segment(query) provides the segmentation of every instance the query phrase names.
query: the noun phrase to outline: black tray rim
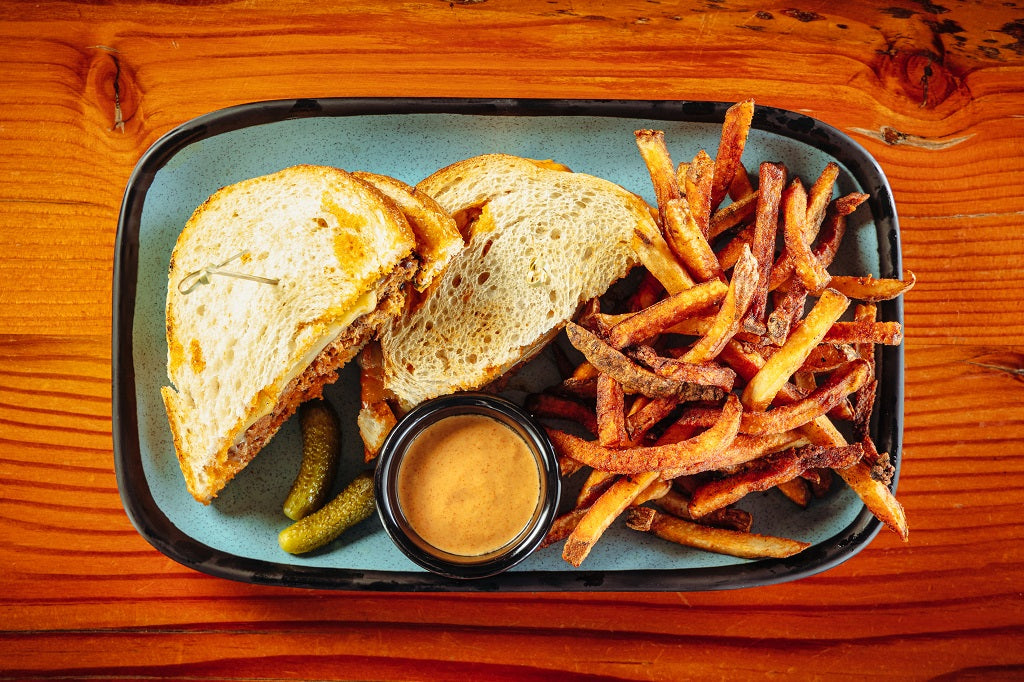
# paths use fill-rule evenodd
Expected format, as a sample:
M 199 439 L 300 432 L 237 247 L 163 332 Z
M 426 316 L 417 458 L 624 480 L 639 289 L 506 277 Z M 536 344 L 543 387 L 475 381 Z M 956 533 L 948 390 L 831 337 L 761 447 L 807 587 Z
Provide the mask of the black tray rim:
M 155 175 L 171 158 L 192 143 L 240 128 L 301 118 L 396 114 L 456 114 L 476 116 L 573 116 L 629 118 L 700 123 L 721 123 L 731 102 L 672 100 L 538 99 L 530 98 L 368 98 L 307 98 L 258 101 L 217 110 L 189 120 L 164 134 L 141 156 L 128 181 L 118 219 L 113 270 L 112 375 L 112 429 L 115 472 L 120 498 L 131 523 L 150 545 L 179 564 L 212 576 L 253 584 L 333 590 L 420 592 L 661 591 L 698 591 L 747 588 L 781 583 L 820 573 L 852 558 L 869 544 L 883 526 L 865 507 L 845 529 L 793 557 L 706 568 L 608 571 L 565 570 L 508 572 L 480 581 L 458 581 L 428 573 L 331 568 L 251 559 L 214 549 L 179 530 L 155 503 L 143 468 L 138 433 L 132 339 L 142 207 Z M 899 277 L 902 269 L 898 218 L 890 185 L 879 164 L 861 145 L 834 127 L 800 113 L 758 105 L 752 127 L 816 147 L 843 165 L 870 196 L 868 202 L 878 234 L 881 277 Z M 881 389 L 875 403 L 885 401 L 892 409 L 875 410 L 872 427 L 880 451 L 889 451 L 897 468 L 890 489 L 896 490 L 901 464 L 904 409 L 904 352 L 902 346 L 882 346 L 878 358 Z M 880 319 L 904 323 L 902 298 L 878 304 Z

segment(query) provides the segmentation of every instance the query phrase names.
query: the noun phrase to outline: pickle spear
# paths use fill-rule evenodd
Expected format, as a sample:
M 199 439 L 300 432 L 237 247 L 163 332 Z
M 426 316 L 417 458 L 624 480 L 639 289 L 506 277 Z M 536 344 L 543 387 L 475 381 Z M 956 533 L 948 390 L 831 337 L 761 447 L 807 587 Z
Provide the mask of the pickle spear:
M 373 487 L 373 471 L 366 471 L 361 473 L 335 498 L 319 510 L 294 523 L 280 532 L 278 540 L 280 546 L 283 550 L 292 554 L 300 554 L 317 549 L 331 542 L 349 528 L 370 516 L 375 511 L 375 503 Z
M 341 435 L 338 417 L 328 403 L 322 400 L 304 403 L 299 409 L 303 446 L 303 454 L 299 472 L 283 505 L 283 512 L 292 520 L 299 520 L 323 506 L 330 492 L 340 456 Z

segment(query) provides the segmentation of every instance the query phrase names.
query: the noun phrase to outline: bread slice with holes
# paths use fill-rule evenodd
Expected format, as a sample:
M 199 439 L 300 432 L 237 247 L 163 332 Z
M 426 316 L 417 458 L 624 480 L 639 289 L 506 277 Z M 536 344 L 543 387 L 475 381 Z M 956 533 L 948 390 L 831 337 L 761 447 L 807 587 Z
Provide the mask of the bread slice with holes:
M 320 396 L 324 385 L 337 379 L 337 372 L 384 323 L 403 311 L 405 285 L 417 273 L 416 238 L 399 207 L 375 188 L 336 168 L 304 165 L 234 184 L 217 191 L 193 213 L 179 236 L 170 261 L 166 310 L 169 386 L 161 389 L 177 455 L 189 492 L 200 502 L 209 503 L 230 479 L 254 457 L 302 401 Z
M 658 232 L 646 202 L 614 183 L 589 175 L 571 172 L 559 164 L 491 153 L 465 160 L 435 172 L 416 187 L 433 198 L 457 220 L 467 243 L 415 307 L 381 333 L 385 387 L 405 410 L 435 396 L 484 387 L 539 351 L 573 317 L 582 303 L 601 294 L 638 262 L 630 241 L 638 230 Z

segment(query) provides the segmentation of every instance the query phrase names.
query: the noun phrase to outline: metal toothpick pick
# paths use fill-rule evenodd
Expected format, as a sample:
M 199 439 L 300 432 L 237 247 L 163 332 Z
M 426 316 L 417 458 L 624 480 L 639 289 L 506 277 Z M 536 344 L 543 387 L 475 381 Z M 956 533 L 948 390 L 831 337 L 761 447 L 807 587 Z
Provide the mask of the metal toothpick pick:
M 277 285 L 280 280 L 276 278 L 268 278 L 260 276 L 224 270 L 222 268 L 234 261 L 248 255 L 250 251 L 242 251 L 218 264 L 212 264 L 190 273 L 181 279 L 177 287 L 180 293 L 184 295 L 189 293 L 200 284 L 208 284 L 210 275 L 218 275 L 234 277 L 266 284 Z

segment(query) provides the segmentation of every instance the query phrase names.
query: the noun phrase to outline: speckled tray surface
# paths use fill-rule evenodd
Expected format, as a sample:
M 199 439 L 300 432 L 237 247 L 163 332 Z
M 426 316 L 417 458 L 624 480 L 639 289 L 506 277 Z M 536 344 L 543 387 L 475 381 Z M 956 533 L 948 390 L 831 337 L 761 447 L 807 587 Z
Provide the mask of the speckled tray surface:
M 837 492 L 801 511 L 773 491 L 749 496 L 741 504 L 755 515 L 754 531 L 812 542 L 814 546 L 791 559 L 750 561 L 683 548 L 614 523 L 579 570 L 561 560 L 559 544 L 538 552 L 510 572 L 484 581 L 458 582 L 440 578 L 418 568 L 393 546 L 376 517 L 368 520 L 323 551 L 297 558 L 280 551 L 275 537 L 288 523 L 280 507 L 298 467 L 301 445 L 296 419 L 288 422 L 258 457 L 208 507 L 197 503 L 187 493 L 174 453 L 159 390 L 167 382 L 165 368 L 164 304 L 169 257 L 179 231 L 195 208 L 221 186 L 302 162 L 388 174 L 412 184 L 450 162 L 492 151 L 560 161 L 575 170 L 610 179 L 654 202 L 650 182 L 632 134 L 638 127 L 663 129 L 675 160 L 688 159 L 702 147 L 715 155 L 726 104 L 696 102 L 385 99 L 319 99 L 254 103 L 208 114 L 180 126 L 156 142 L 138 163 L 126 191 L 118 228 L 114 277 L 114 445 L 118 484 L 124 505 L 137 530 L 162 553 L 185 565 L 215 575 L 248 582 L 336 589 L 413 590 L 701 590 L 763 585 L 813 574 L 848 559 L 871 540 L 881 527 L 851 491 L 839 483 Z M 865 191 L 872 199 L 852 217 L 834 273 L 898 277 L 901 270 L 896 214 L 887 180 L 865 150 L 834 129 L 800 114 L 758 107 L 743 161 L 752 169 L 762 160 L 782 161 L 793 175 L 812 181 L 830 160 L 840 163 L 839 192 Z M 880 383 L 872 428 L 879 450 L 893 453 L 898 468 L 903 410 L 903 348 L 883 347 L 878 354 Z M 342 415 L 346 443 L 342 471 L 353 473 L 364 466 L 355 421 L 359 398 L 358 373 L 352 365 L 324 393 Z M 543 355 L 515 377 L 506 394 L 515 399 L 556 380 L 550 361 Z M 902 321 L 902 303 L 894 300 L 879 305 L 880 319 Z

